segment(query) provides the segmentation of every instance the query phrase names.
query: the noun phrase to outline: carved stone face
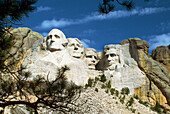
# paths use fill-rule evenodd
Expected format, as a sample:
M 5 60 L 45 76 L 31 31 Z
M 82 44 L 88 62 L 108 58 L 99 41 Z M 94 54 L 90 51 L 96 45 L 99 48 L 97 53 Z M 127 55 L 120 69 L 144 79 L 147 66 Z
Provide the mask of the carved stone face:
M 73 57 L 78 58 L 82 58 L 84 51 L 83 45 L 81 41 L 76 38 L 69 38 L 67 39 L 68 41 L 67 49 L 69 54 Z
M 52 29 L 47 36 L 46 41 L 47 50 L 49 50 L 53 52 L 54 51 L 59 51 L 64 50 L 67 43 L 67 40 L 63 32 L 57 29 Z
M 97 58 L 97 54 L 96 50 L 95 50 L 91 48 L 85 48 L 85 58 L 84 59 L 86 63 L 87 64 L 89 69 L 95 70 L 95 65 L 96 65 L 98 61 Z
M 115 66 L 119 63 L 119 59 L 118 50 L 117 50 L 111 46 L 110 47 L 108 44 L 107 49 L 105 49 L 105 54 L 107 58 L 108 68 L 108 69 L 113 70 L 115 70 Z

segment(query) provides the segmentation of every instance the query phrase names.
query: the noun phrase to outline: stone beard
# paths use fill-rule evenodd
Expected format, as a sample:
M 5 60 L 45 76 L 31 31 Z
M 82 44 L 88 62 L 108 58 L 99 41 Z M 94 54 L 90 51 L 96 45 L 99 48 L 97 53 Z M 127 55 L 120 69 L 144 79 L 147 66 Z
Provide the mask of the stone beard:
M 69 38 L 67 39 L 68 41 L 67 50 L 70 55 L 71 56 L 75 58 L 82 58 L 84 53 L 84 48 L 82 42 L 76 38 Z
M 55 51 L 59 51 L 64 50 L 67 44 L 67 40 L 63 32 L 57 29 L 52 29 L 47 36 L 46 41 L 47 50 L 50 50 L 51 52 Z
M 94 70 L 95 70 L 95 65 L 96 65 L 98 61 L 97 57 L 97 53 L 96 50 L 95 50 L 91 48 L 85 48 L 85 55 L 84 59 L 89 69 Z
M 107 67 L 107 69 L 111 70 L 115 70 L 117 65 L 119 64 L 119 57 L 118 50 L 114 48 L 113 47 L 108 45 L 109 46 L 104 47 L 108 49 L 105 49 L 105 54 L 107 58 L 108 69 Z

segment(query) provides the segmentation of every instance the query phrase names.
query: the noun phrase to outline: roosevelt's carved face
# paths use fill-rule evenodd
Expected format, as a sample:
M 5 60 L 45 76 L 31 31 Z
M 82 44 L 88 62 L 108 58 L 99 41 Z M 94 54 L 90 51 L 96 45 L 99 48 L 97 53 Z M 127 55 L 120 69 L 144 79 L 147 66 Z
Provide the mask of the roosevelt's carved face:
M 47 36 L 46 40 L 47 50 L 54 51 L 59 51 L 64 50 L 67 43 L 67 40 L 63 32 L 57 29 L 52 29 Z
M 82 58 L 84 51 L 83 45 L 81 41 L 76 38 L 68 38 L 68 42 L 67 49 L 69 54 L 73 57 L 78 58 Z
M 119 63 L 119 59 L 118 50 L 114 48 L 113 47 L 108 45 L 108 46 L 105 47 L 105 54 L 107 58 L 108 68 L 108 69 L 113 70 L 115 70 L 115 66 Z
M 95 65 L 96 65 L 98 61 L 97 57 L 97 53 L 96 50 L 95 50 L 91 48 L 85 48 L 85 59 L 84 57 L 86 64 L 87 64 L 89 69 L 95 70 Z

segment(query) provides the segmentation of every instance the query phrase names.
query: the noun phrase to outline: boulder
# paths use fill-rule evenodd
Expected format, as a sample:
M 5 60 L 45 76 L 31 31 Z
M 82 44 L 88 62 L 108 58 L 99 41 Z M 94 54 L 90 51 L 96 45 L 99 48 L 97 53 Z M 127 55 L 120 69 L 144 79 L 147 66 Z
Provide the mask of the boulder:
M 152 53 L 152 58 L 160 63 L 162 64 L 160 65 L 163 65 L 166 69 L 167 67 L 167 69 L 170 74 L 170 45 L 166 46 L 160 46 L 153 50 Z

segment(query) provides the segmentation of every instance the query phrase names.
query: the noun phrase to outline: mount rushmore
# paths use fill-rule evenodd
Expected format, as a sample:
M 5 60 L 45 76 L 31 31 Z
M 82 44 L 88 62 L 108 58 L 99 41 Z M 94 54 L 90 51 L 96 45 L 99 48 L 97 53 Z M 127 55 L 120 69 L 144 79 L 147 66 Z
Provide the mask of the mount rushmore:
M 112 44 L 104 46 L 103 51 L 101 52 L 96 52 L 96 50 L 92 48 L 84 48 L 82 42 L 77 38 L 66 38 L 63 32 L 58 29 L 52 29 L 45 38 L 38 33 L 34 32 L 28 28 L 19 28 L 15 29 L 10 29 L 16 38 L 17 43 L 11 51 L 11 53 L 14 53 L 16 49 L 22 48 L 25 54 L 21 57 L 19 51 L 15 57 L 18 59 L 18 64 L 13 68 L 16 69 L 22 64 L 27 68 L 26 70 L 30 71 L 32 75 L 29 79 L 32 80 L 38 75 L 50 80 L 51 81 L 55 79 L 56 77 L 57 70 L 64 66 L 68 66 L 70 70 L 67 71 L 65 75 L 69 81 L 73 82 L 78 85 L 85 85 L 88 81 L 89 78 L 94 78 L 105 74 L 107 80 L 111 80 L 111 86 L 119 90 L 127 86 L 130 90 L 130 94 L 134 94 L 138 95 L 141 99 L 148 100 L 153 103 L 157 101 L 164 107 L 169 108 L 170 102 L 170 87 L 169 64 L 170 54 L 169 47 L 163 46 L 166 48 L 163 53 L 166 53 L 166 57 L 164 57 L 164 61 L 169 61 L 164 64 L 160 63 L 160 61 L 155 61 L 152 57 L 148 52 L 149 44 L 144 40 L 137 38 L 130 38 L 127 40 L 123 40 L 119 45 Z

